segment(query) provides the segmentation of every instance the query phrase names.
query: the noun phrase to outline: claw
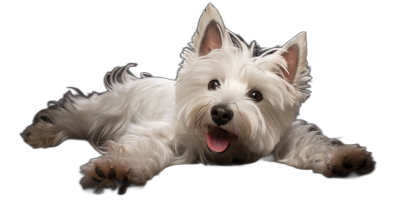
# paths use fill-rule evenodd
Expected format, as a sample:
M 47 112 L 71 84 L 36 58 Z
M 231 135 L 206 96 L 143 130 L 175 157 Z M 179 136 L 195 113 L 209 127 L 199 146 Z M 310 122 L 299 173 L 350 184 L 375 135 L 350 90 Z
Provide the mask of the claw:
M 100 168 L 96 166 L 95 171 L 98 176 L 102 178 L 105 178 L 106 177 L 105 174 Z

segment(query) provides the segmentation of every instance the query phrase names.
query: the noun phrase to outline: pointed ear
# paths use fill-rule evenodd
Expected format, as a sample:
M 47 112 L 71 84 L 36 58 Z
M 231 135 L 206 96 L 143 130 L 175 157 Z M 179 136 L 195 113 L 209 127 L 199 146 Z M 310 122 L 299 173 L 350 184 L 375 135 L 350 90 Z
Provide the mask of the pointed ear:
M 220 49 L 222 46 L 223 38 L 225 31 L 225 27 L 223 23 L 222 19 L 215 7 L 210 3 L 205 10 L 200 18 L 197 30 L 192 39 L 192 43 L 190 45 L 199 56 L 203 56 L 209 54 L 212 50 L 216 49 Z
M 287 69 L 281 68 L 281 69 L 285 77 L 290 84 L 297 84 L 301 77 L 302 72 L 308 69 L 307 64 L 306 55 L 307 57 L 307 47 L 306 34 L 305 32 L 301 32 L 282 47 L 283 50 L 279 50 L 274 53 L 282 56 L 285 60 L 287 64 Z

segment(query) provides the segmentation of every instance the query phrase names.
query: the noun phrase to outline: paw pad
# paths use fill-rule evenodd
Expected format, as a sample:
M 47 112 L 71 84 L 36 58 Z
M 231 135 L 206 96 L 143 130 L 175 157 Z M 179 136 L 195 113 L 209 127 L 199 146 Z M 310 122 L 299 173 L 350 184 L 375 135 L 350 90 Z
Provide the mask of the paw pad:
M 97 183 L 101 183 L 101 180 L 98 179 L 94 177 L 92 177 L 93 181 Z
M 329 176 L 334 175 L 344 177 L 342 176 L 347 176 L 350 172 L 354 171 L 361 174 L 365 174 L 371 172 L 374 168 L 374 162 L 370 152 L 367 152 L 364 147 L 360 147 L 359 145 L 345 145 L 337 147 L 333 150 L 335 150 L 329 160 L 328 165 L 327 173 L 323 175 Z M 328 168 L 332 167 L 332 169 Z
M 106 178 L 105 173 L 98 167 L 96 167 L 95 170 L 96 174 L 100 177 L 102 178 Z
M 357 169 L 361 169 L 366 165 L 367 161 L 367 159 L 363 159 L 365 160 L 360 161 L 358 165 Z
M 352 167 L 352 165 L 350 159 L 345 156 L 345 157 L 342 163 L 342 166 L 348 169 L 351 169 Z
M 328 172 L 325 176 L 331 177 L 332 175 L 340 177 L 344 177 L 348 175 L 352 170 L 351 167 L 351 161 L 345 158 L 342 163 L 335 162 L 329 165 L 328 166 Z M 349 167 L 351 168 L 348 168 Z
M 332 169 L 332 173 L 333 173 L 338 176 L 344 176 L 345 174 L 343 170 L 339 167 L 338 166 L 334 166 Z
M 108 179 L 115 179 L 116 175 L 116 173 L 114 169 L 112 168 L 111 168 L 108 174 Z
M 95 170 L 96 174 L 101 178 L 93 177 L 92 176 L 93 181 L 97 183 L 100 183 L 105 180 L 114 181 L 114 182 L 117 186 L 121 186 L 128 182 L 128 177 L 126 176 L 121 176 L 117 178 L 117 172 L 115 172 L 115 169 L 113 165 L 112 164 L 110 170 L 107 175 L 107 177 L 105 173 L 100 167 L 96 166 Z

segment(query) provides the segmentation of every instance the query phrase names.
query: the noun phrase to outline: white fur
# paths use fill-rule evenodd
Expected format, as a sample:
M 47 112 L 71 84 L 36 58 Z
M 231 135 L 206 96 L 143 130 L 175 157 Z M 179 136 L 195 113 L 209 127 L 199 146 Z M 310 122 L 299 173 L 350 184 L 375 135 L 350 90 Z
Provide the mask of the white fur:
M 81 168 L 85 175 L 83 185 L 90 185 L 90 178 L 96 166 L 107 164 L 115 167 L 121 176 L 128 176 L 130 181 L 137 184 L 143 184 L 166 167 L 171 165 L 189 163 L 199 160 L 205 163 L 210 162 L 206 142 L 207 125 L 214 124 L 210 114 L 212 106 L 221 104 L 231 109 L 234 115 L 232 121 L 220 127 L 237 134 L 238 138 L 232 142 L 231 149 L 253 155 L 252 161 L 269 154 L 274 150 L 278 161 L 300 168 L 309 169 L 322 173 L 330 152 L 334 147 L 327 138 L 306 130 L 310 126 L 295 120 L 300 106 L 309 96 L 307 83 L 310 79 L 306 56 L 306 34 L 301 33 L 271 55 L 266 53 L 253 58 L 254 42 L 249 46 L 238 39 L 239 46 L 235 46 L 230 37 L 231 32 L 226 29 L 217 10 L 210 3 L 202 16 L 192 42 L 182 53 L 183 61 L 176 81 L 159 78 L 138 78 L 129 74 L 128 69 L 134 65 L 128 65 L 121 73 L 120 80 L 116 78 L 117 71 L 107 74 L 105 81 L 109 91 L 100 95 L 95 93 L 89 97 L 67 93 L 62 102 L 52 102 L 49 109 L 40 112 L 36 117 L 47 116 L 53 121 L 53 132 L 58 134 L 53 142 L 46 141 L 46 144 L 35 143 L 34 147 L 59 145 L 66 138 L 76 138 L 87 139 L 103 156 L 93 160 Z M 198 53 L 207 24 L 213 20 L 218 23 L 222 40 L 222 47 L 211 51 L 208 55 L 199 57 Z M 299 46 L 299 62 L 293 83 L 289 83 L 284 77 L 282 69 L 287 69 L 287 63 L 282 55 L 293 43 Z M 255 103 L 247 94 L 254 89 L 262 93 L 263 100 Z M 214 91 L 209 91 L 207 87 L 210 80 L 218 80 L 222 86 Z M 41 120 L 30 128 L 46 124 Z

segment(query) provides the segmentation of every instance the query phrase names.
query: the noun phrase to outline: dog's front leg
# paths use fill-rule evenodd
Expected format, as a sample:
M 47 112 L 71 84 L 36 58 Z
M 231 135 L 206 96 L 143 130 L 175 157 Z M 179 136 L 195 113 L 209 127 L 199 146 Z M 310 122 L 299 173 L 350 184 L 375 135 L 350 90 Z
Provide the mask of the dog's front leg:
M 314 172 L 321 173 L 327 177 L 331 177 L 332 175 L 341 176 L 347 176 L 352 170 L 360 174 L 365 174 L 373 171 L 375 162 L 374 162 L 370 152 L 366 151 L 366 148 L 357 144 L 351 145 L 346 145 L 337 139 L 331 139 L 323 135 L 321 131 L 317 126 L 297 119 L 285 133 L 281 141 L 275 148 L 275 154 L 277 161 L 302 169 L 313 169 Z
M 143 185 L 154 176 L 170 165 L 176 164 L 174 153 L 169 147 L 167 138 L 156 138 L 152 136 L 144 136 L 128 135 L 123 137 L 116 142 L 112 141 L 107 141 L 106 144 L 108 149 L 106 154 L 98 158 L 92 159 L 86 164 L 81 167 L 81 171 L 85 176 L 81 179 L 81 184 L 84 188 L 95 187 L 98 189 L 110 187 L 115 189 L 116 185 L 114 181 L 118 180 L 124 183 L 119 190 L 120 195 L 121 194 L 125 193 L 126 189 L 130 184 Z

